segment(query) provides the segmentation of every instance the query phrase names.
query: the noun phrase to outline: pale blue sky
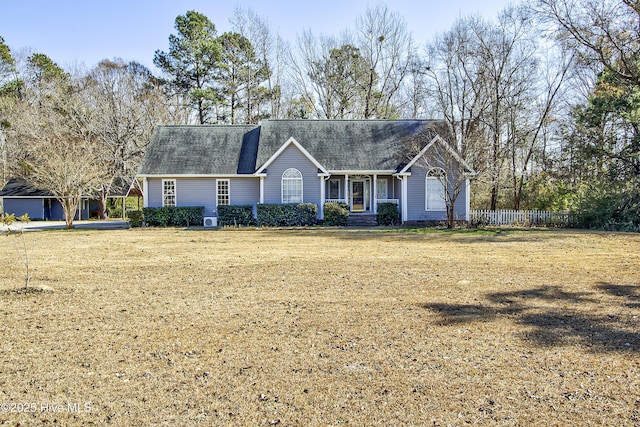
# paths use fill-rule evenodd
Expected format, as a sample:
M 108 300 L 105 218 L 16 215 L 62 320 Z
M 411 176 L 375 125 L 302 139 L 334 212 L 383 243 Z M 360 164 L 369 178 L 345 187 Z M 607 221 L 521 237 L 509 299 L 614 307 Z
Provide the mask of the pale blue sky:
M 298 33 L 310 28 L 315 35 L 321 33 L 337 35 L 352 25 L 357 17 L 365 12 L 367 6 L 379 3 L 375 0 L 321 0 L 317 1 L 261 0 L 156 0 L 152 1 L 120 0 L 23 0 L 2 1 L 0 8 L 0 33 L 15 55 L 24 49 L 48 55 L 63 68 L 78 63 L 91 67 L 102 59 L 119 57 L 125 60 L 136 60 L 151 68 L 155 49 L 168 50 L 168 36 L 175 31 L 173 27 L 176 16 L 195 10 L 204 14 L 216 25 L 219 34 L 230 29 L 229 21 L 236 5 L 253 10 L 268 21 L 283 38 L 293 44 Z M 478 14 L 491 19 L 515 0 L 395 0 L 386 2 L 389 8 L 403 16 L 416 42 L 422 46 L 437 33 L 449 29 L 457 17 L 463 15 Z

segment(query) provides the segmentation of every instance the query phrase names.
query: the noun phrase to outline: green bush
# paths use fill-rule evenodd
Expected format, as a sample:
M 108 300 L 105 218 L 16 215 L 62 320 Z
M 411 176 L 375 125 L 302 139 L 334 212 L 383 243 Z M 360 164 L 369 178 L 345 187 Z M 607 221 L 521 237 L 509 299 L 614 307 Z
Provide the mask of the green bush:
M 202 225 L 204 218 L 204 207 L 162 207 L 158 208 L 143 208 L 144 221 L 148 226 L 160 226 L 164 227 L 169 226 L 187 227 L 191 226 Z
M 218 222 L 218 226 L 228 226 L 232 225 L 236 226 L 248 226 L 255 225 L 255 220 L 253 217 L 253 207 L 250 205 L 222 205 L 217 208 Z
M 399 214 L 398 205 L 394 203 L 382 203 L 378 205 L 377 221 L 379 225 L 397 225 L 399 222 Z
M 134 210 L 136 211 L 131 211 L 127 212 L 128 217 L 131 227 L 141 227 L 144 216 L 143 218 L 143 212 L 138 210 Z
M 326 202 L 324 205 L 324 225 L 333 226 L 346 226 L 348 221 L 349 213 L 348 206 L 346 203 L 332 202 Z
M 109 218 L 122 218 L 122 211 L 121 207 L 111 207 L 109 208 L 108 209 L 108 214 Z
M 300 204 L 261 204 L 257 205 L 257 222 L 259 226 L 304 226 L 316 224 L 317 210 L 317 205 L 310 203 L 302 203 Z
M 612 231 L 640 231 L 640 191 L 635 188 L 626 188 L 621 191 L 617 191 L 601 186 L 594 185 L 582 197 L 577 207 L 572 214 L 572 225 L 577 228 L 598 229 Z

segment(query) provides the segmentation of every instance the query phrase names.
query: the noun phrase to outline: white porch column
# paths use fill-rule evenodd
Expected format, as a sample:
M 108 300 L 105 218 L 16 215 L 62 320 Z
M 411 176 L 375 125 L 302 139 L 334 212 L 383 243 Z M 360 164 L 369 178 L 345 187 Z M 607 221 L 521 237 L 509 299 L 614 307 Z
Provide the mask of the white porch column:
M 320 177 L 320 206 L 318 207 L 319 213 L 319 219 L 323 219 L 324 217 L 324 205 L 326 197 L 325 189 L 326 185 L 326 181 L 329 177 L 321 176 Z
M 401 190 L 402 204 L 402 223 L 406 222 L 408 218 L 408 214 L 407 210 L 408 204 L 407 196 L 408 192 L 407 180 L 407 176 L 402 176 L 401 179 L 402 186 Z
M 349 179 L 347 174 L 345 174 L 345 185 L 344 198 L 346 203 L 349 207 L 349 212 L 351 209 L 349 197 L 349 190 L 348 192 L 349 186 Z
M 146 208 L 148 207 L 149 194 L 148 193 L 149 188 L 148 187 L 148 180 L 146 176 L 144 177 L 143 178 L 143 207 Z
M 373 174 L 373 200 L 372 207 L 373 213 L 377 214 L 377 174 Z
M 259 202 L 260 204 L 264 204 L 264 176 L 260 176 L 260 177 Z

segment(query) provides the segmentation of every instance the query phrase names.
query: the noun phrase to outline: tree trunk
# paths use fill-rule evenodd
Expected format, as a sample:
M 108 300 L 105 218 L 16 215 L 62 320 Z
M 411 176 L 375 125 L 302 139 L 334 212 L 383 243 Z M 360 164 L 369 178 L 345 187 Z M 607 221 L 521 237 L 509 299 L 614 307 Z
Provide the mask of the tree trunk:
M 101 192 L 99 198 L 99 218 L 103 220 L 107 219 L 107 193 L 105 192 Z
M 198 99 L 198 110 L 200 125 L 205 124 L 206 117 L 205 116 L 203 100 L 201 99 L 202 98 Z
M 495 176 L 492 181 L 491 191 L 490 206 L 490 210 L 496 210 L 497 208 L 498 190 L 498 186 L 497 179 Z
M 75 215 L 77 211 L 78 205 L 81 199 L 71 196 L 60 199 L 57 199 L 62 205 L 65 217 L 66 229 L 73 229 L 74 227 L 73 223 Z
M 454 204 L 452 203 L 451 205 L 447 205 L 447 228 L 450 229 L 454 228 L 455 223 L 454 220 Z

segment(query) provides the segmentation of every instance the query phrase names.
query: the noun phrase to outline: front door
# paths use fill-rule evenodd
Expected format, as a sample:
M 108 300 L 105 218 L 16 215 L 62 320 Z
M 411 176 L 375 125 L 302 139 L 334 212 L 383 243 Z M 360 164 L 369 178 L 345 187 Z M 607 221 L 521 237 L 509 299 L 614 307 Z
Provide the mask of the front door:
M 353 180 L 352 185 L 351 192 L 352 190 L 351 210 L 354 212 L 365 212 L 365 182 L 361 181 Z

